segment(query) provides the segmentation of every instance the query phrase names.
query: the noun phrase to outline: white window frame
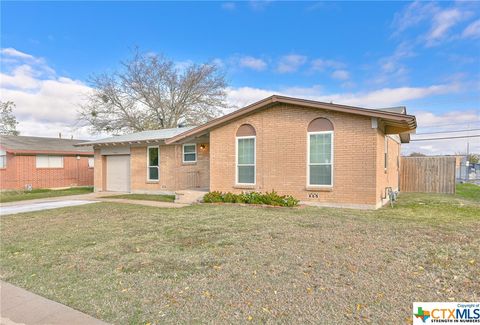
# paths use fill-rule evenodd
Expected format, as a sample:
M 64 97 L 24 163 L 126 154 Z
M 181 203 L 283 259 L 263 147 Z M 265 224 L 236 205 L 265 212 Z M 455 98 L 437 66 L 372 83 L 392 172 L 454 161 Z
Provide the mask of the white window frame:
M 332 188 L 334 185 L 334 131 L 320 131 L 316 132 L 307 132 L 307 159 L 306 163 L 307 167 L 307 187 L 314 188 Z M 316 135 L 319 134 L 331 134 L 331 163 L 314 163 L 310 164 L 310 135 Z M 310 184 L 310 165 L 331 165 L 331 184 Z
M 56 155 L 36 155 L 35 167 L 38 169 L 63 169 L 64 167 L 64 156 Z M 61 159 L 61 166 L 59 167 L 51 167 L 50 164 L 50 157 L 60 157 Z M 38 167 L 38 157 L 47 157 L 48 161 L 48 166 L 46 167 Z
M 185 164 L 189 164 L 196 163 L 197 161 L 197 147 L 196 143 L 187 143 L 182 145 L 182 162 Z M 185 161 L 185 146 L 194 146 L 195 150 L 194 152 L 195 156 L 195 160 L 191 161 Z M 186 154 L 192 154 L 192 152 L 190 152 Z
M 147 173 L 147 181 L 150 182 L 159 182 L 160 180 L 160 147 L 158 146 L 147 146 L 147 162 L 146 160 L 147 169 L 146 167 Z M 158 157 L 158 166 L 150 166 L 150 149 L 152 148 L 156 148 L 159 150 L 157 151 Z M 157 167 L 158 171 L 157 176 L 158 174 L 158 179 L 150 179 L 150 168 L 154 168 L 152 167 Z
M 256 160 L 257 156 L 256 151 L 256 136 L 237 136 L 235 141 L 236 153 L 235 157 L 236 173 L 235 184 L 239 186 L 255 186 L 256 184 L 256 174 L 257 176 L 256 169 Z M 238 179 L 239 175 L 238 171 L 239 171 L 238 167 L 241 166 L 252 166 L 252 164 L 243 164 L 239 165 L 238 162 L 238 144 L 240 139 L 254 139 L 254 161 L 253 165 L 254 169 L 254 182 L 252 183 L 239 183 Z
M 94 157 L 87 157 L 88 161 L 87 160 L 88 168 L 94 168 L 94 165 L 95 161 Z M 90 161 L 92 161 L 92 164 L 90 164 Z
M 0 149 L 0 157 L 4 158 L 3 159 L 3 166 L 0 166 L 0 169 L 6 169 L 7 165 L 7 155 L 6 150 Z
M 389 136 L 385 135 L 384 140 L 384 171 L 387 172 L 388 166 L 388 137 Z

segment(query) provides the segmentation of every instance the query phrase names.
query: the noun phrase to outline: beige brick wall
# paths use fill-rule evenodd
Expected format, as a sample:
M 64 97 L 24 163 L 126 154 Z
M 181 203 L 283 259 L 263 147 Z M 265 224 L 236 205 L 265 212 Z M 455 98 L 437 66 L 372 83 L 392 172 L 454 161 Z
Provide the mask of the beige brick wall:
M 303 201 L 310 201 L 322 204 L 367 207 L 374 207 L 378 204 L 376 163 L 377 159 L 377 129 L 371 128 L 371 118 L 336 112 L 283 105 L 279 105 L 242 118 L 210 132 L 211 153 L 210 166 L 210 190 L 241 192 L 248 189 L 235 187 L 235 135 L 238 127 L 245 123 L 251 124 L 257 131 L 256 146 L 257 150 L 256 169 L 256 185 L 250 190 L 263 191 L 275 190 L 281 194 L 289 194 Z M 318 117 L 328 118 L 334 124 L 334 165 L 333 186 L 329 191 L 307 190 L 307 129 L 309 122 Z M 310 194 L 316 194 L 319 198 L 312 198 Z
M 383 164 L 384 137 L 381 124 L 378 129 L 372 128 L 371 118 L 367 117 L 325 110 L 286 105 L 281 104 L 239 119 L 210 132 L 210 139 L 206 138 L 197 140 L 197 162 L 193 164 L 182 164 L 182 145 L 160 145 L 160 182 L 147 182 L 147 146 L 131 146 L 131 192 L 156 192 L 173 191 L 190 187 L 195 183 L 192 178 L 196 172 L 197 176 L 196 186 L 224 192 L 260 191 L 262 192 L 274 190 L 281 194 L 289 194 L 301 200 L 324 205 L 376 208 L 387 202 L 383 199 L 387 185 L 398 190 L 398 157 L 401 145 L 389 137 L 388 166 L 386 173 Z M 323 190 L 307 188 L 307 127 L 312 120 L 319 117 L 327 118 L 334 124 L 334 160 L 333 187 Z M 244 123 L 251 124 L 256 130 L 256 184 L 252 187 L 239 187 L 235 185 L 235 137 L 237 129 Z M 105 177 L 106 173 L 105 156 L 101 156 L 99 150 L 95 150 L 95 190 L 105 189 Z M 200 149 L 200 144 L 206 144 L 206 149 Z
M 183 163 L 182 150 L 182 145 L 159 145 L 160 159 L 160 174 L 159 181 L 147 181 L 147 146 L 132 146 L 130 149 L 130 162 L 131 192 L 171 192 L 177 190 L 191 188 L 208 188 L 209 184 L 209 145 L 207 140 L 197 142 L 197 163 Z M 106 190 L 105 186 L 106 182 L 106 169 L 105 156 L 101 155 L 98 149 L 95 152 L 95 187 L 96 191 Z M 204 149 L 199 148 L 201 144 L 205 145 Z
M 380 206 L 385 204 L 389 201 L 386 195 L 386 187 L 392 187 L 393 191 L 398 191 L 399 187 L 399 167 L 400 162 L 399 158 L 400 152 L 400 139 L 394 136 L 386 136 L 388 142 L 387 169 L 384 168 L 384 158 L 385 136 L 381 130 L 379 129 L 377 133 L 377 163 L 378 167 L 377 172 L 377 204 Z

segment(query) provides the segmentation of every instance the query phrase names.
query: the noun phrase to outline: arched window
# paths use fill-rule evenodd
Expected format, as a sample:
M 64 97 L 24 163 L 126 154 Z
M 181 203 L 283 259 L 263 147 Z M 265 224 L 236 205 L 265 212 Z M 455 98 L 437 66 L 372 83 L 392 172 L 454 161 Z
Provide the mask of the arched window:
M 238 128 L 236 135 L 236 184 L 254 185 L 256 174 L 255 168 L 256 160 L 256 133 L 254 127 L 248 124 L 243 124 Z
M 334 130 L 332 122 L 325 118 L 318 118 L 311 121 L 307 130 L 307 149 L 308 153 L 307 170 L 307 186 L 333 186 L 333 158 L 334 154 L 333 147 L 333 138 Z

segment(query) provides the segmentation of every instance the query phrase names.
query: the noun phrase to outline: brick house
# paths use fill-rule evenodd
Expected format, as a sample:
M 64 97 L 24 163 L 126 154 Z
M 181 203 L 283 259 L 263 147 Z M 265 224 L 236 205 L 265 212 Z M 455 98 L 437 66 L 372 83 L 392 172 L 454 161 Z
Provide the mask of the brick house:
M 207 189 L 211 191 L 235 192 L 250 191 L 276 191 L 281 194 L 290 194 L 304 202 L 317 205 L 363 208 L 378 208 L 388 201 L 387 192 L 389 187 L 395 191 L 399 188 L 399 161 L 401 143 L 409 142 L 409 134 L 416 129 L 416 117 L 407 114 L 404 107 L 381 109 L 369 109 L 280 96 L 272 96 L 197 127 L 169 129 L 142 132 L 85 143 L 94 146 L 95 156 L 95 191 L 155 192 L 159 193 L 191 188 Z
M 23 136 L 2 136 L 0 138 L 0 190 L 24 189 L 30 187 L 34 189 L 39 188 L 57 188 L 77 186 L 89 186 L 93 185 L 94 166 L 93 151 L 92 147 L 75 147 L 74 145 L 86 140 L 76 140 Z

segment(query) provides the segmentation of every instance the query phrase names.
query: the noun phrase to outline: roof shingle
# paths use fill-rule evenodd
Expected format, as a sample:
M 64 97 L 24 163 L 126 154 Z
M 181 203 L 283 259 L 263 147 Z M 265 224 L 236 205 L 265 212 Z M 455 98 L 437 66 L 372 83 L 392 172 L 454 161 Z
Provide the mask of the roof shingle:
M 0 135 L 0 146 L 10 152 L 16 152 L 20 151 L 27 152 L 39 152 L 46 153 L 51 152 L 58 153 L 62 152 L 77 153 L 93 153 L 93 149 L 91 146 L 87 147 L 77 147 L 73 145 L 85 142 L 85 140 L 37 137 L 29 136 L 14 136 Z

